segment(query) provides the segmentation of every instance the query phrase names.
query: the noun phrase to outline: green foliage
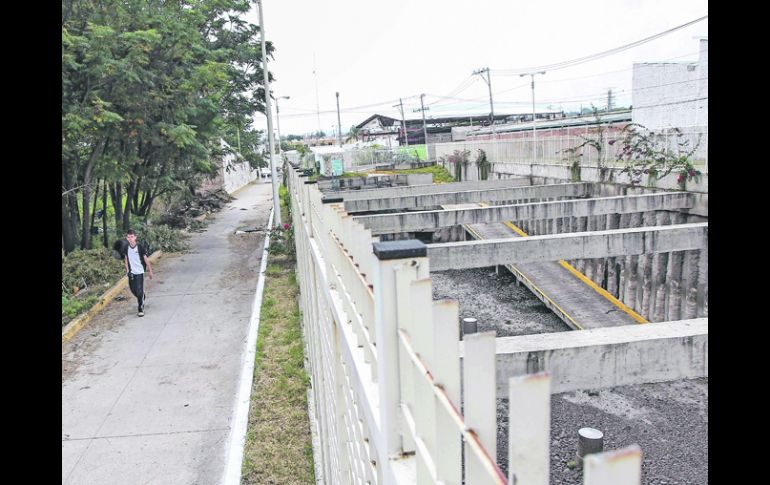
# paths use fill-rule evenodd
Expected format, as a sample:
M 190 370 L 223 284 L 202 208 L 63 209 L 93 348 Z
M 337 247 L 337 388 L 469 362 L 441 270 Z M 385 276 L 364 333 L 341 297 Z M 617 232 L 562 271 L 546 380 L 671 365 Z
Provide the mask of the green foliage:
M 347 142 L 354 141 L 352 140 L 358 141 L 358 139 L 360 135 L 360 129 L 356 125 L 352 125 L 349 130 L 348 135 L 345 141 Z
M 571 163 L 572 177 L 573 181 L 579 180 L 580 162 L 583 154 L 582 152 L 585 147 L 590 147 L 597 151 L 597 155 L 598 165 L 600 169 L 606 168 L 602 156 L 604 146 L 603 144 L 605 128 L 602 124 L 601 117 L 597 108 L 591 105 L 591 109 L 596 121 L 596 125 L 588 129 L 588 134 L 593 136 L 579 135 L 583 142 L 573 147 L 569 147 L 560 151 L 566 156 L 562 159 Z
M 178 229 L 174 229 L 166 225 L 151 225 L 137 230 L 138 239 L 149 245 L 151 251 L 161 250 L 164 252 L 181 252 L 189 250 L 188 236 L 183 233 Z
M 196 2 L 148 2 L 141 0 L 105 0 L 100 2 L 63 2 L 62 8 L 62 191 L 71 194 L 62 198 L 63 247 L 69 252 L 80 239 L 84 225 L 89 224 L 89 204 L 79 205 L 77 198 L 81 190 L 87 195 L 96 182 L 107 181 L 112 190 L 119 190 L 118 200 L 123 199 L 122 212 L 146 217 L 155 199 L 193 190 L 216 172 L 216 164 L 231 149 L 221 146 L 222 138 L 253 166 L 264 165 L 260 132 L 252 124 L 253 114 L 265 111 L 259 27 L 242 18 L 251 8 L 251 3 L 240 0 L 203 0 Z M 272 56 L 273 46 L 267 42 L 267 54 Z M 118 220 L 114 224 L 125 230 L 125 222 Z M 80 246 L 91 247 L 86 236 Z
M 430 166 L 413 169 L 403 169 L 384 172 L 384 173 L 403 174 L 422 174 L 429 173 L 433 175 L 433 183 L 445 183 L 454 182 L 453 178 L 446 168 L 440 165 L 430 165 Z
M 122 262 L 112 257 L 109 249 L 92 249 L 90 250 L 76 250 L 66 255 L 62 260 L 62 291 L 66 294 L 71 294 L 74 288 L 81 289 L 87 287 L 102 286 L 106 283 L 112 284 L 125 273 L 125 266 Z
M 268 248 L 268 254 L 275 255 L 286 255 L 293 262 L 296 258 L 296 251 L 294 235 L 294 226 L 292 223 L 290 211 L 291 204 L 290 195 L 287 188 L 283 186 L 279 186 L 279 196 L 281 205 L 284 210 L 282 211 L 284 223 L 279 227 L 271 229 L 269 234 L 270 240 L 270 244 Z
M 80 298 L 73 296 L 72 297 L 62 294 L 62 325 L 79 315 L 89 310 L 99 299 L 100 295 L 90 295 L 84 298 Z
M 487 180 L 489 175 L 491 164 L 488 160 L 486 153 L 483 149 L 478 149 L 479 153 L 477 157 L 476 162 L 479 172 L 479 180 Z
M 453 165 L 455 174 L 455 180 L 459 182 L 462 181 L 463 175 L 463 170 L 466 169 L 470 161 L 470 156 L 471 152 L 468 150 L 455 150 L 453 154 L 445 157 L 440 157 L 440 161 L 444 163 L 450 163 Z
M 639 124 L 633 123 L 628 125 L 622 130 L 620 139 L 621 147 L 617 155 L 617 160 L 625 162 L 626 166 L 620 173 L 629 173 L 632 185 L 640 184 L 643 175 L 649 175 L 652 181 L 662 178 L 671 173 L 678 173 L 677 182 L 681 188 L 685 188 L 686 180 L 700 180 L 701 172 L 694 167 L 692 157 L 700 145 L 700 138 L 694 147 L 690 147 L 690 140 L 683 139 L 683 134 L 679 128 L 673 128 L 677 148 L 676 152 L 670 151 L 666 143 L 660 143 L 658 134 Z

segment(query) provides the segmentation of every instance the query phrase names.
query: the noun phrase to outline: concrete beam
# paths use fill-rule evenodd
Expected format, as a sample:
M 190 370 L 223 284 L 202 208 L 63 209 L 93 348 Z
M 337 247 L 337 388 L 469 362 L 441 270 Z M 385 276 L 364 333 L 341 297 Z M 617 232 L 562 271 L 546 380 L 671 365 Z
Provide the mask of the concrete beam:
M 433 184 L 383 188 L 379 189 L 359 190 L 344 193 L 345 200 L 380 199 L 385 198 L 438 193 L 454 191 L 481 190 L 483 189 L 526 186 L 531 185 L 528 178 L 515 178 L 496 180 L 459 182 L 440 184 Z
M 708 223 L 689 224 L 647 227 L 526 237 L 433 244 L 428 246 L 428 254 L 431 271 L 485 267 L 497 265 L 579 259 L 612 257 L 689 250 L 696 250 L 706 248 L 708 244 Z
M 552 377 L 551 390 L 552 394 L 572 391 L 704 377 L 708 376 L 708 318 L 644 324 L 586 330 L 496 338 L 496 374 L 497 396 L 505 396 L 508 392 L 508 382 L 511 377 L 545 371 L 550 372 Z
M 426 194 L 397 197 L 388 197 L 376 199 L 345 200 L 345 210 L 349 213 L 398 209 L 436 207 L 448 204 L 456 204 L 480 202 L 512 201 L 518 199 L 552 198 L 563 197 L 582 197 L 589 196 L 592 184 L 586 183 L 568 183 L 564 184 L 555 184 L 531 186 L 496 188 L 477 190 L 449 191 L 432 194 Z
M 393 214 L 359 216 L 355 218 L 375 234 L 431 231 L 441 227 L 447 227 L 456 225 L 528 220 L 549 219 L 560 217 L 583 217 L 606 214 L 619 214 L 663 210 L 675 210 L 688 209 L 694 206 L 694 195 L 684 192 L 658 193 L 640 195 L 557 201 L 476 208 L 421 211 Z

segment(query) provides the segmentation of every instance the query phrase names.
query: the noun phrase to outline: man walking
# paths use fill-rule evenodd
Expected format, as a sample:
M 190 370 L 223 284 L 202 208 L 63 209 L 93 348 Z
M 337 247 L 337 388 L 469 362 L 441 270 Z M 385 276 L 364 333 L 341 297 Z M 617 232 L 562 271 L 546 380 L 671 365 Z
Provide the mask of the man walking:
M 147 253 L 147 248 L 145 244 L 137 243 L 135 230 L 128 230 L 126 237 L 128 244 L 123 246 L 123 257 L 129 282 L 129 286 L 132 293 L 137 299 L 138 303 L 138 317 L 144 316 L 144 303 L 145 299 L 144 284 L 144 272 L 148 272 L 150 279 L 153 279 L 153 271 Z

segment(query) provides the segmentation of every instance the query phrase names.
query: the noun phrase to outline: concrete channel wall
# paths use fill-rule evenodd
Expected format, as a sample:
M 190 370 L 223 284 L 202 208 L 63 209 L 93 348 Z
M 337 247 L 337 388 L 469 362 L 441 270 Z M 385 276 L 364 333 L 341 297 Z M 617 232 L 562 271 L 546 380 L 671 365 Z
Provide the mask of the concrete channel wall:
M 344 207 L 350 211 L 377 211 L 410 210 L 405 212 L 355 216 L 383 240 L 399 240 L 415 238 L 434 243 L 466 241 L 463 224 L 499 222 L 510 222 L 529 236 L 541 236 L 701 223 L 708 222 L 708 193 L 672 191 L 602 182 L 571 182 L 560 179 L 543 177 L 522 177 L 515 178 L 402 188 L 397 190 L 360 192 L 344 197 Z M 700 243 L 696 246 L 666 250 L 660 248 L 640 253 L 593 255 L 584 254 L 580 258 L 566 253 L 561 257 L 583 275 L 649 321 L 674 321 L 708 316 L 708 247 Z M 486 198 L 500 205 L 463 209 L 413 211 L 443 204 L 478 202 Z M 552 166 L 540 171 L 541 175 L 566 175 Z M 535 183 L 547 185 L 525 185 L 529 178 Z M 518 187 L 505 186 L 514 182 Z
M 496 382 L 498 395 L 507 396 L 509 377 L 544 371 L 550 372 L 552 377 L 551 393 L 555 393 L 695 378 L 708 376 L 708 319 L 694 319 L 680 321 L 644 324 L 568 332 L 562 332 L 498 338 L 496 344 L 497 375 Z
M 320 463 L 320 480 L 324 483 L 421 484 L 444 483 L 500 484 L 515 483 L 512 473 L 506 478 L 495 461 L 497 432 L 494 335 L 478 334 L 466 339 L 465 365 L 460 373 L 459 306 L 455 299 L 433 300 L 427 247 L 419 241 L 382 242 L 346 212 L 339 197 L 327 198 L 313 183 L 292 169 L 287 173 L 292 207 L 303 332 L 308 359 L 319 446 L 314 449 L 314 459 Z M 510 378 L 508 441 L 518 446 L 509 448 L 509 470 L 515 470 L 518 483 L 548 483 L 550 420 L 550 375 L 541 373 Z M 585 485 L 609 485 L 632 482 L 641 472 L 641 450 L 623 450 L 627 466 L 619 467 L 616 455 L 598 454 L 585 465 L 596 470 L 595 479 L 586 478 Z

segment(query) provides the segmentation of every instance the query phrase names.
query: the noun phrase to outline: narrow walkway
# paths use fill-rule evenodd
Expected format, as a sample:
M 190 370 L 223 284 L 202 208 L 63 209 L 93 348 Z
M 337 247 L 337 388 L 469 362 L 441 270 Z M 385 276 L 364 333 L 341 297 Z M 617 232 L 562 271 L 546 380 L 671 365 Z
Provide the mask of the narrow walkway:
M 541 263 L 527 263 L 505 266 L 547 306 L 569 326 L 574 329 L 588 329 L 624 325 L 639 324 L 632 317 L 569 271 L 556 261 Z M 497 239 L 522 237 L 504 223 L 491 223 L 489 224 L 471 224 L 464 226 L 469 234 L 476 239 Z M 455 209 L 479 207 L 477 203 L 443 205 L 443 209 Z
M 219 484 L 224 471 L 226 451 L 257 278 L 264 232 L 233 234 L 243 224 L 265 229 L 271 205 L 271 185 L 258 180 L 235 194 L 236 199 L 219 212 L 204 232 L 192 235 L 190 253 L 162 258 L 154 269 L 156 278 L 148 282 L 145 318 L 137 317 L 135 299 L 126 289 L 124 301 L 113 301 L 62 348 L 62 483 L 68 485 L 93 484 Z

